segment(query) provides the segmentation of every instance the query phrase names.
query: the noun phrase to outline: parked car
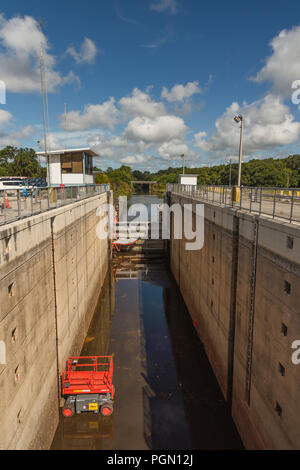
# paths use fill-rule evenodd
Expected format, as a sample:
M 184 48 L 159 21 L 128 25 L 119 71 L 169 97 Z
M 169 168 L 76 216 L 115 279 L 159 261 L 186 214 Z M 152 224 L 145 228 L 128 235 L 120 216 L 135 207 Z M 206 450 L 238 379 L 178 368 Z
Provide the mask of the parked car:
M 31 187 L 47 187 L 47 183 L 45 178 L 27 178 L 25 181 L 25 185 Z
M 0 178 L 0 190 L 2 190 L 7 191 L 7 192 L 16 190 L 22 188 L 22 187 L 24 184 L 24 179 L 22 178 L 8 178 L 2 177 L 4 178 Z

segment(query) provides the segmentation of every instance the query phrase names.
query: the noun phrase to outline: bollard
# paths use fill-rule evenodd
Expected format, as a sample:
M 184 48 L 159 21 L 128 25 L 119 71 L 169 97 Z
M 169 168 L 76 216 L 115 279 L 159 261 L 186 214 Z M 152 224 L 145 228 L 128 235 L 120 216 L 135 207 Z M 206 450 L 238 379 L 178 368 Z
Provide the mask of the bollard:
M 52 203 L 56 202 L 55 199 L 55 194 L 54 189 L 55 188 L 51 187 L 49 189 L 50 203 Z
M 233 186 L 232 191 L 232 201 L 235 202 L 240 202 L 240 187 L 236 186 Z

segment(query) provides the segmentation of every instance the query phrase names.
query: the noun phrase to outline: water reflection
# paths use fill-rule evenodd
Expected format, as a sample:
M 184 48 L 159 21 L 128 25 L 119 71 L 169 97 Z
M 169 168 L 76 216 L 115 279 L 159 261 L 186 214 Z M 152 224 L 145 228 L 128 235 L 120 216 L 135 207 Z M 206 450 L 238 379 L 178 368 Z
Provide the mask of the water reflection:
M 164 313 L 163 298 L 163 289 L 171 283 L 164 265 L 129 265 L 127 260 L 126 271 L 128 278 L 119 279 L 116 288 L 116 306 L 111 335 L 111 342 L 110 349 L 115 352 L 115 384 L 116 388 L 114 449 L 185 449 L 191 446 L 180 386 L 178 382 L 167 324 Z
M 113 448 L 113 415 L 110 417 L 103 417 L 99 414 L 85 413 L 68 418 L 63 417 L 61 412 L 59 424 L 51 448 L 53 450 L 80 450 L 89 449 L 108 450 Z M 115 283 L 113 277 L 109 271 L 104 282 L 100 297 L 92 320 L 89 329 L 81 354 L 85 356 L 96 355 L 107 355 L 109 349 L 110 333 L 114 311 L 115 297 Z
M 164 289 L 163 298 L 164 306 L 178 378 L 181 386 L 184 407 L 193 449 L 211 450 L 218 449 L 242 449 L 243 445 L 231 416 L 229 407 L 224 399 L 206 355 L 204 348 L 195 329 L 182 297 L 173 278 L 169 288 Z
M 134 263 L 127 259 L 115 267 L 115 275 L 108 275 L 82 351 L 84 355 L 114 354 L 114 383 L 116 392 L 113 417 L 107 418 L 88 413 L 75 416 L 68 419 L 62 417 L 53 444 L 52 449 L 98 449 L 133 450 L 154 449 L 242 449 L 241 442 L 206 356 L 201 342 L 195 331 L 178 288 L 165 263 L 152 264 Z
M 113 417 L 103 417 L 99 414 L 85 413 L 86 414 L 75 415 L 71 418 L 62 418 L 51 449 L 76 450 L 113 450 Z

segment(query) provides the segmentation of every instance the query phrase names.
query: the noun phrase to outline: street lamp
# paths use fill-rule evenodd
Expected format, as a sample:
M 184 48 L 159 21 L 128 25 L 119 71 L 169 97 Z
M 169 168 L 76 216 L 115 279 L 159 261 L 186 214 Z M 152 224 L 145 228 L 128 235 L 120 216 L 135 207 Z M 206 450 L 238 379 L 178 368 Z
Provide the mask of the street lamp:
M 238 115 L 234 117 L 234 121 L 237 123 L 241 123 L 240 129 L 241 127 L 240 138 L 239 158 L 238 177 L 238 183 L 237 185 L 240 189 L 241 183 L 241 177 L 242 161 L 243 139 L 244 123 L 244 119 L 242 115 Z
M 185 173 L 185 155 L 183 154 L 179 156 L 182 158 L 183 162 L 183 176 Z

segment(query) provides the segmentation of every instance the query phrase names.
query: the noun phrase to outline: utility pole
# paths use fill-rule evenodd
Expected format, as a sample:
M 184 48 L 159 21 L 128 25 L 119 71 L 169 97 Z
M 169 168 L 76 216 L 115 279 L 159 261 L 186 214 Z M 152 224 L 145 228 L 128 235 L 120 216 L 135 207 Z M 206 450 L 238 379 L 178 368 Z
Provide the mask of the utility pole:
M 230 158 L 229 161 L 230 168 L 229 169 L 229 187 L 231 187 L 232 177 L 232 158 Z
M 185 155 L 183 154 L 179 156 L 182 158 L 183 162 L 183 176 L 185 173 Z

